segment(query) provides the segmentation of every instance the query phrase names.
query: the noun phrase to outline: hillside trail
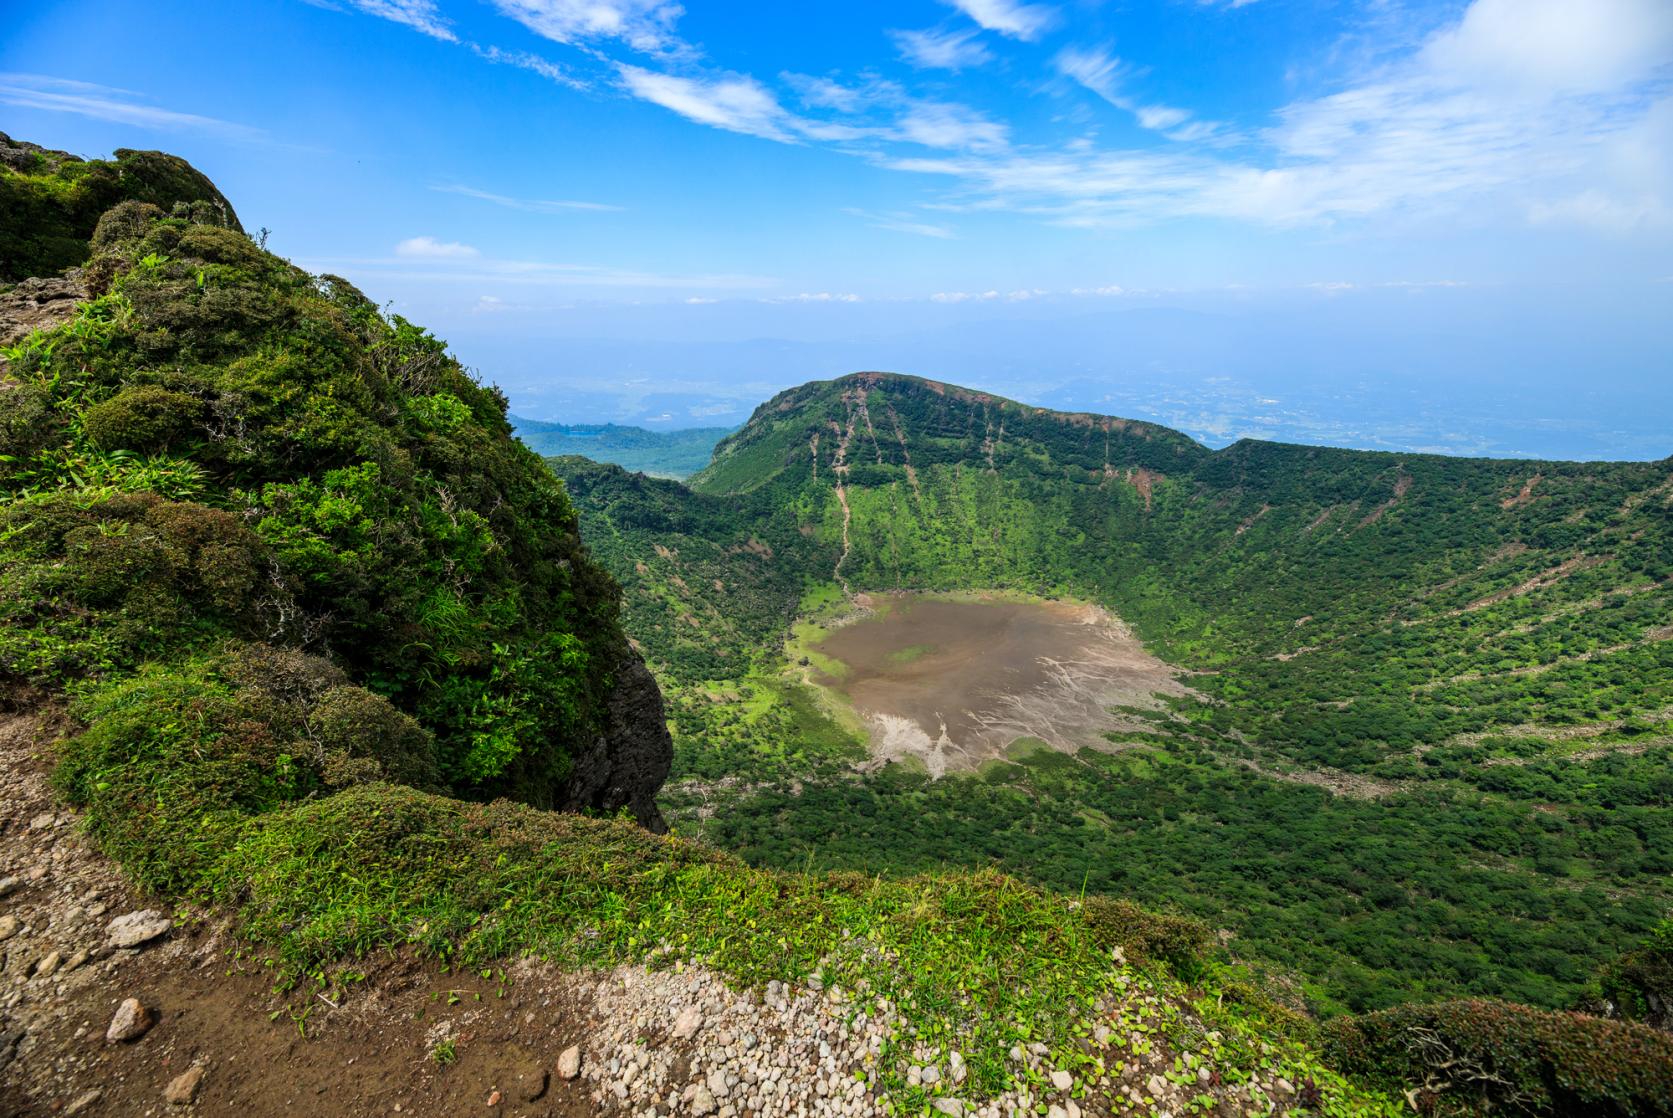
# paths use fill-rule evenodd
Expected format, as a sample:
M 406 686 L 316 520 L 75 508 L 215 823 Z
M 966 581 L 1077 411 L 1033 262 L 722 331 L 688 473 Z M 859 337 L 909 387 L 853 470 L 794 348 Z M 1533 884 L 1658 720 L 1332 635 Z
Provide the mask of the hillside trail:
M 252 1118 L 475 1114 L 559 1118 L 605 1115 L 773 1118 L 882 1115 L 884 1106 L 859 1077 L 873 1077 L 887 1036 L 902 1024 L 891 1007 L 869 1005 L 815 980 L 741 991 L 701 966 L 569 971 L 531 960 L 450 974 L 433 961 L 395 952 L 355 963 L 357 975 L 320 984 L 283 984 L 266 953 L 231 936 L 227 918 L 144 899 L 82 836 L 77 814 L 55 802 L 48 780 L 51 744 L 65 722 L 55 711 L 0 713 L 0 1113 L 10 1118 L 82 1115 L 235 1115 Z M 1101 1083 L 1085 1083 L 1047 1065 L 1042 1044 L 1012 1051 L 1020 1073 L 1036 1084 L 984 1101 L 959 1099 L 965 1065 L 938 1052 L 912 1052 L 914 1083 L 937 1066 L 945 1088 L 937 1113 L 989 1118 L 1044 1112 L 1063 1118 L 1100 1118 L 1126 1112 L 1143 1096 L 1178 1114 L 1192 1097 L 1213 1099 L 1209 1115 L 1283 1112 L 1303 1088 L 1271 1077 L 1252 1087 L 1221 1084 L 1205 1064 L 1200 1082 L 1181 1085 L 1166 1079 L 1179 1053 L 1160 1041 L 1140 1056 L 1119 1047 L 1108 1024 L 1120 1014 L 1152 1016 L 1163 1003 L 1145 984 L 1133 982 L 1090 1014 L 1091 1053 L 1112 1070 Z M 127 998 L 139 1002 L 137 1036 L 116 1042 L 107 1038 Z

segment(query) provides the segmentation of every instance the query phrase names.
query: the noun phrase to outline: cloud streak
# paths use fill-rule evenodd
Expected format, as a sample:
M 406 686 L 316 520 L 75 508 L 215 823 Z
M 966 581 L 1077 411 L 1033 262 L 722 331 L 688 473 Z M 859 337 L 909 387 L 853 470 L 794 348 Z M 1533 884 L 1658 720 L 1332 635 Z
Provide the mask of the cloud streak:
M 45 111 L 69 113 L 103 121 L 162 131 L 203 133 L 236 140 L 256 140 L 266 136 L 260 129 L 211 117 L 167 109 L 144 103 L 133 92 L 74 80 L 34 74 L 0 73 L 0 104 Z
M 430 187 L 435 192 L 453 194 L 488 202 L 505 208 L 535 213 L 554 214 L 577 212 L 620 212 L 625 208 L 617 205 L 587 201 L 524 199 L 499 194 L 463 185 L 439 185 Z

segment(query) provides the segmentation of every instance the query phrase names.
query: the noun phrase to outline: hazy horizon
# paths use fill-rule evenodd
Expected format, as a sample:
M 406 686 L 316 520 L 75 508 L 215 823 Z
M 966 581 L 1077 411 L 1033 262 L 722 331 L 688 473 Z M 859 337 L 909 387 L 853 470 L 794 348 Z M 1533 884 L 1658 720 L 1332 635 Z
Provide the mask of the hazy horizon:
M 934 377 L 1029 401 L 1163 421 L 1215 446 L 1246 436 L 1386 449 L 1558 458 L 1662 459 L 1673 446 L 1673 44 L 1673 5 L 1661 0 L 961 0 L 787 6 L 672 0 L 184 0 L 144 11 L 115 0 L 71 0 L 15 12 L 0 48 L 0 130 L 93 157 L 123 146 L 174 150 L 207 172 L 273 249 L 312 271 L 337 273 L 446 340 L 528 418 L 669 428 L 736 424 L 775 390 L 873 367 Z

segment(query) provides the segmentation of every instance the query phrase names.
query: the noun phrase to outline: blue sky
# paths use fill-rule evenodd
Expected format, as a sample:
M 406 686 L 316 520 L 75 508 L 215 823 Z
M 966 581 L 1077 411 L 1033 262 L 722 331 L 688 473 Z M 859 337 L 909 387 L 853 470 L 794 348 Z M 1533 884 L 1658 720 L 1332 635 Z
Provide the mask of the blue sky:
M 644 0 L 252 0 L 233 3 L 63 1 L 12 13 L 0 50 L 0 129 L 88 155 L 124 146 L 173 149 L 207 170 L 275 249 L 312 270 L 337 272 L 437 331 L 531 416 L 678 425 L 737 422 L 767 393 L 808 378 L 868 367 L 925 373 L 1045 402 L 1160 418 L 1215 444 L 1246 434 L 1363 446 L 1598 457 L 1663 457 L 1673 448 L 1673 8 L 1666 0 L 966 0 L 777 4 Z

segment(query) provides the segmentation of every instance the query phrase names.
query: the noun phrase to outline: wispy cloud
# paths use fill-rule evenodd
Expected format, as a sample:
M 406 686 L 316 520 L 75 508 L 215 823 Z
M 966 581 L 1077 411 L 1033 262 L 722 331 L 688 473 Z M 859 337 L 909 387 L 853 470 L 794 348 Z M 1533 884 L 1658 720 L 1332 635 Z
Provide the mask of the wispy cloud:
M 1007 126 L 991 119 L 974 109 L 960 104 L 936 102 L 919 102 L 911 105 L 899 119 L 896 126 L 898 138 L 913 143 L 934 148 L 981 151 L 996 151 L 1006 147 L 1008 134 Z
M 1054 26 L 1059 21 L 1059 13 L 1055 8 L 1041 4 L 1020 3 L 1015 0 L 943 0 L 963 12 L 984 29 L 1025 41 L 1032 41 Z
M 489 258 L 476 254 L 467 246 L 458 246 L 469 250 L 461 253 L 409 253 L 380 258 L 314 258 L 298 261 L 299 265 L 314 271 L 336 271 L 349 275 L 373 273 L 386 278 L 457 287 L 531 286 L 757 291 L 777 286 L 781 281 L 773 277 L 731 273 L 674 274 L 578 263 Z M 413 238 L 424 243 L 434 238 Z
M 1125 94 L 1121 85 L 1128 69 L 1107 48 L 1067 47 L 1056 55 L 1053 63 L 1059 72 L 1097 95 L 1112 105 L 1132 114 L 1143 128 L 1168 133 L 1174 138 L 1193 141 L 1206 138 L 1218 127 L 1207 122 L 1197 122 L 1187 131 L 1181 129 L 1193 116 L 1189 111 L 1167 106 L 1141 103 Z
M 401 241 L 395 247 L 396 255 L 402 257 L 428 259 L 466 259 L 478 257 L 480 253 L 475 247 L 457 242 L 442 242 L 431 236 L 418 236 Z
M 429 188 L 436 192 L 454 194 L 492 203 L 502 207 L 526 212 L 554 214 L 582 211 L 587 212 L 620 212 L 624 208 L 617 205 L 587 201 L 523 199 L 490 192 L 463 185 L 438 185 Z
M 694 78 L 654 72 L 624 63 L 617 66 L 625 89 L 635 97 L 659 105 L 697 122 L 726 130 L 784 142 L 795 142 L 792 118 L 768 90 L 752 77 L 731 75 L 708 78 Z
M 457 42 L 458 38 L 447 21 L 441 14 L 435 0 L 346 0 L 355 8 L 365 13 L 407 26 L 424 34 L 443 41 Z
M 473 42 L 466 44 L 477 56 L 494 63 L 509 65 L 530 71 L 558 84 L 577 89 L 589 88 L 589 84 L 558 65 L 544 58 L 526 51 L 508 51 L 492 45 L 484 46 Z
M 1429 37 L 1422 49 L 1328 96 L 1291 103 L 1237 160 L 1192 147 L 974 153 L 938 158 L 891 158 L 886 164 L 901 170 L 953 177 L 974 199 L 1038 214 L 1068 225 L 1117 225 L 1203 216 L 1281 225 L 1345 221 L 1376 215 L 1399 218 L 1437 217 L 1489 222 L 1518 214 L 1529 220 L 1578 222 L 1604 229 L 1673 224 L 1673 108 L 1669 61 L 1673 59 L 1673 9 L 1660 0 L 1599 0 L 1578 6 L 1561 0 L 1476 0 L 1460 21 Z M 1072 57 L 1089 89 L 1119 76 L 1100 72 L 1100 55 Z
M 771 303 L 857 303 L 862 301 L 859 295 L 852 293 L 836 293 L 828 292 L 808 293 L 804 292 L 795 295 L 770 297 L 761 301 Z
M 683 12 L 681 5 L 667 0 L 493 0 L 495 7 L 503 14 L 519 22 L 541 36 L 564 44 L 575 44 L 591 40 L 616 39 L 642 51 L 662 50 L 673 44 L 672 29 Z
M 918 69 L 943 69 L 955 71 L 982 65 L 992 60 L 992 55 L 973 30 L 892 30 L 888 33 L 902 59 Z
M 842 212 L 866 221 L 872 227 L 886 230 L 939 239 L 956 239 L 956 233 L 948 226 L 920 221 L 910 214 L 894 212 L 880 214 L 854 208 L 847 208 Z
M 164 131 L 184 131 L 206 133 L 229 139 L 254 140 L 266 135 L 260 129 L 211 117 L 171 110 L 144 103 L 137 94 L 121 89 L 51 76 L 17 73 L 0 73 L 0 103 L 38 110 L 69 113 L 99 120 Z
M 934 302 L 948 304 L 956 304 L 974 300 L 979 301 L 994 300 L 1000 298 L 1000 294 L 996 289 L 983 292 L 973 293 L 961 291 L 933 293 L 929 298 Z

